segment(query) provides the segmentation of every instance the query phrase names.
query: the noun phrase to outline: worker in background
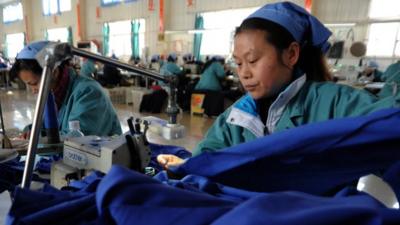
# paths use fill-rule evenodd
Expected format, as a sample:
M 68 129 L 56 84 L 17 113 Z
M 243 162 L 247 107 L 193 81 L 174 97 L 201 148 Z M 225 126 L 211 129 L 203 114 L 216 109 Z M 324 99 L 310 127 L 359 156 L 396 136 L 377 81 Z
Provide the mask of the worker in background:
M 377 63 L 374 64 L 374 63 L 366 69 L 366 72 L 373 73 L 375 78 L 374 81 L 386 81 L 388 80 L 394 75 L 398 72 L 400 71 L 400 61 L 398 61 L 388 66 L 386 70 L 383 72 L 379 70 L 378 69 Z
M 167 58 L 167 62 L 163 64 L 161 68 L 160 69 L 160 74 L 164 76 L 179 76 L 183 74 L 183 70 L 176 64 L 177 60 L 177 55 L 174 53 L 170 53 Z
M 97 78 L 99 78 L 99 82 L 105 87 L 111 87 L 120 86 L 120 85 L 122 82 L 123 78 L 119 69 L 116 67 L 112 65 L 106 64 L 104 64 L 103 69 L 103 73 L 102 75 Z
M 400 70 L 399 70 L 386 79 L 385 84 L 381 90 L 377 93 L 377 96 L 380 98 L 384 98 L 390 96 L 395 96 L 400 89 Z
M 150 69 L 158 71 L 160 71 L 160 61 L 161 59 L 160 55 L 156 54 L 154 55 L 152 55 L 151 58 L 149 68 Z
M 84 76 L 91 78 L 95 78 L 95 75 L 97 70 L 95 64 L 95 62 L 91 59 L 87 59 L 85 57 L 83 63 L 79 72 L 79 75 Z
M 52 79 L 50 89 L 54 94 L 58 112 L 58 116 L 59 130 L 61 134 L 66 134 L 69 130 L 68 125 L 69 121 L 78 120 L 80 124 L 81 131 L 86 135 L 111 136 L 116 134 L 118 135 L 122 133 L 121 127 L 115 111 L 110 100 L 106 95 L 99 84 L 95 81 L 84 76 L 78 76 L 75 72 L 69 65 L 69 61 L 70 57 L 66 56 L 52 72 Z M 39 64 L 35 57 L 49 42 L 47 41 L 39 41 L 28 45 L 20 51 L 16 57 L 16 61 L 13 66 L 10 72 L 12 77 L 18 76 L 23 82 L 31 88 L 33 93 L 38 93 L 43 68 Z
M 220 91 L 222 90 L 221 81 L 219 81 L 226 77 L 225 76 L 224 63 L 224 58 L 223 58 L 219 56 L 214 56 L 208 61 L 206 63 L 203 68 L 201 72 L 201 76 L 199 81 L 195 87 L 195 90 L 203 90 Z
M 193 55 L 191 53 L 187 53 L 183 55 L 182 59 L 184 64 L 189 64 L 194 63 L 193 59 Z
M 364 71 L 361 72 L 359 79 L 359 81 L 376 81 L 380 80 L 380 78 L 382 74 L 378 69 L 379 68 L 379 64 L 375 61 L 372 60 L 368 62 L 367 66 Z
M 386 81 L 390 79 L 391 79 L 391 77 L 398 73 L 400 70 L 400 61 L 398 61 L 388 66 L 388 68 L 382 73 L 381 78 L 380 76 L 381 81 Z
M 286 2 L 265 5 L 247 17 L 236 30 L 234 37 L 234 46 L 233 57 L 238 67 L 237 72 L 241 82 L 247 94 L 235 103 L 218 117 L 203 139 L 193 152 L 193 156 L 206 152 L 213 152 L 287 129 L 310 123 L 351 116 L 360 116 L 384 108 L 398 106 L 398 95 L 381 99 L 365 91 L 327 81 L 331 79 L 324 54 L 329 48 L 328 38 L 332 34 L 326 27 L 304 9 L 292 3 Z M 158 162 L 166 168 L 179 165 L 184 162 L 181 158 L 171 155 L 158 155 Z
M 9 64 L 8 60 L 2 55 L 4 54 L 0 52 L 0 68 L 8 68 Z

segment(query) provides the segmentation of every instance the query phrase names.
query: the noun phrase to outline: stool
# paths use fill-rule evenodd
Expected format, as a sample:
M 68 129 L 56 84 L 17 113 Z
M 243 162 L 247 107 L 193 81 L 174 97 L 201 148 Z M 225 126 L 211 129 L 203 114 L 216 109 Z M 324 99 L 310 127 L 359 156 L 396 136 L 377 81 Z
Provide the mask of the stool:
M 191 96 L 191 105 L 190 109 L 191 115 L 196 114 L 200 114 L 201 116 L 204 112 L 204 108 L 203 110 L 202 106 L 205 96 L 205 94 L 197 93 L 193 93 Z

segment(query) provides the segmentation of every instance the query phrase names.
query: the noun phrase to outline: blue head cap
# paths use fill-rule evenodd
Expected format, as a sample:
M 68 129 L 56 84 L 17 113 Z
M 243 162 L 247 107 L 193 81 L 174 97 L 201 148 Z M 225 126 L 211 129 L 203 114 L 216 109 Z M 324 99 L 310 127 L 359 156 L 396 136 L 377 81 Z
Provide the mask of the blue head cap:
M 309 45 L 320 48 L 325 54 L 331 45 L 327 41 L 331 33 L 319 20 L 310 14 L 303 8 L 293 3 L 287 2 L 279 2 L 281 3 L 268 4 L 259 9 L 245 19 L 258 18 L 268 20 L 278 24 L 285 28 L 294 38 L 298 42 L 303 46 L 308 44 Z
M 371 60 L 373 61 L 369 61 L 368 66 L 369 67 L 374 68 L 378 68 L 379 66 L 379 64 L 375 61 Z
M 151 61 L 159 61 L 160 59 L 160 55 L 156 54 L 151 56 Z
M 183 58 L 190 59 L 193 57 L 191 53 L 187 53 L 183 55 Z
M 17 54 L 16 59 L 36 59 L 36 57 L 37 53 L 41 51 L 44 47 L 50 43 L 49 41 L 40 41 L 36 42 L 33 42 L 26 46 Z
M 167 61 L 176 61 L 177 59 L 177 55 L 175 53 L 171 53 L 169 54 L 167 59 L 169 60 Z
M 212 57 L 211 60 L 220 61 L 225 60 L 224 57 L 217 55 L 216 55 Z

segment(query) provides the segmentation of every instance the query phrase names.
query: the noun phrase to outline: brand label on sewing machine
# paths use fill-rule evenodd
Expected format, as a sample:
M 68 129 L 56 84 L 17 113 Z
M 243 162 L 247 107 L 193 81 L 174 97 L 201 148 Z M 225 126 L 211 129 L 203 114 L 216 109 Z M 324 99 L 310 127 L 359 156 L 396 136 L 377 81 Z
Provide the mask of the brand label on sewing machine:
M 69 149 L 64 149 L 64 159 L 66 159 L 73 162 L 74 163 L 79 165 L 80 166 L 86 166 L 88 164 L 88 160 L 86 155 L 78 152 L 73 151 Z

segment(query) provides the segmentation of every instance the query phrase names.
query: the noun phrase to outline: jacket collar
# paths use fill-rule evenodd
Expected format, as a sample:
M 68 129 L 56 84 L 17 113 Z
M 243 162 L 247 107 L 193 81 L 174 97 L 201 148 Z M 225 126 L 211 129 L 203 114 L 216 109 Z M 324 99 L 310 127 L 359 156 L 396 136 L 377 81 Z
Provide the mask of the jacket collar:
M 263 124 L 257 112 L 257 108 L 256 103 L 249 93 L 248 93 L 233 105 L 231 110 L 226 121 L 229 124 L 240 126 L 247 129 L 253 133 L 257 137 L 261 137 L 265 135 L 266 131 L 270 132 L 270 133 L 274 132 L 276 125 L 283 113 L 284 109 L 287 105 L 291 99 L 293 99 L 303 86 L 306 80 L 306 75 L 302 75 L 297 79 L 290 84 L 285 90 L 280 93 L 275 101 L 271 105 L 268 115 L 267 121 L 267 125 Z M 298 117 L 303 115 L 304 110 L 301 104 L 296 104 L 292 110 L 290 117 Z M 293 121 L 287 121 L 290 123 L 294 126 Z

